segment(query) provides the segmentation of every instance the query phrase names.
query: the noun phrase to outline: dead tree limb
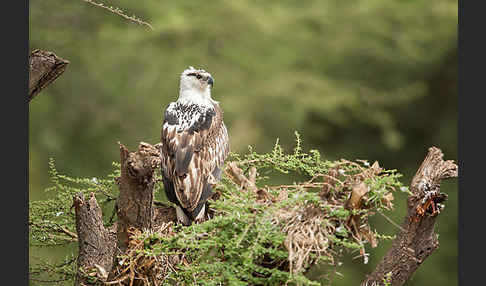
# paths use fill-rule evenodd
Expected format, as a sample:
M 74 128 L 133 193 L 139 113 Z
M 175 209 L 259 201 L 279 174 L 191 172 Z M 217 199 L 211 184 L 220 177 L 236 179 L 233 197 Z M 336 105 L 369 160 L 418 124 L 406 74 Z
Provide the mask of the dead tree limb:
M 158 148 L 147 143 L 141 142 L 137 152 L 129 152 L 125 146 L 120 143 L 121 169 L 121 176 L 118 182 L 119 186 L 120 194 L 117 200 L 118 234 L 118 245 L 123 251 L 126 247 L 128 242 L 128 228 L 133 227 L 139 229 L 151 229 L 157 225 L 162 221 L 170 221 L 175 217 L 175 213 L 172 207 L 163 205 L 157 208 L 153 205 L 154 188 L 156 181 L 154 172 L 160 165 L 160 154 Z
M 402 229 L 393 242 L 391 248 L 374 270 L 361 285 L 363 286 L 382 285 L 384 280 L 390 281 L 392 286 L 403 285 L 420 266 L 431 253 L 439 247 L 438 236 L 434 231 L 437 216 L 441 211 L 443 206 L 441 203 L 447 199 L 447 195 L 440 192 L 440 184 L 442 180 L 458 176 L 458 167 L 452 160 L 444 161 L 442 151 L 435 147 L 430 147 L 425 159 L 412 180 L 410 188 L 413 195 L 409 196 L 407 203 L 407 213 L 402 224 Z
M 81 193 L 74 197 L 74 203 L 79 252 L 77 262 L 78 271 L 75 285 L 84 285 L 88 284 L 88 277 L 96 277 L 101 280 L 107 280 L 108 272 L 113 268 L 113 259 L 116 248 L 116 227 L 107 229 L 103 226 L 102 213 L 93 193 L 89 199 L 85 199 Z
M 59 57 L 52 52 L 39 50 L 38 49 L 31 52 L 29 59 L 29 87 L 28 100 L 29 102 L 44 88 L 50 84 L 60 76 L 64 72 L 66 68 L 70 61 L 68 61 Z

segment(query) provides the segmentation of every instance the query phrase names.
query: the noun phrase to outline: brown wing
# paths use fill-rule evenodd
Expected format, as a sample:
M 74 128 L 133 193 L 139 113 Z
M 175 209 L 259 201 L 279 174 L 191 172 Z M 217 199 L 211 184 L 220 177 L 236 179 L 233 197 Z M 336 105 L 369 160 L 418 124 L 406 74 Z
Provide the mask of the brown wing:
M 194 126 L 183 131 L 177 133 L 177 125 L 172 125 L 168 122 L 164 121 L 162 133 L 162 169 L 165 177 L 172 182 L 175 195 L 177 199 L 183 208 L 192 211 L 196 208 L 201 199 L 206 200 L 208 196 L 202 196 L 203 190 L 206 184 L 208 184 L 208 179 L 212 181 L 212 172 L 223 165 L 229 151 L 228 138 L 226 128 L 223 122 L 221 109 L 215 104 L 214 111 L 214 115 L 210 118 L 204 118 L 212 122 L 203 121 L 195 129 Z

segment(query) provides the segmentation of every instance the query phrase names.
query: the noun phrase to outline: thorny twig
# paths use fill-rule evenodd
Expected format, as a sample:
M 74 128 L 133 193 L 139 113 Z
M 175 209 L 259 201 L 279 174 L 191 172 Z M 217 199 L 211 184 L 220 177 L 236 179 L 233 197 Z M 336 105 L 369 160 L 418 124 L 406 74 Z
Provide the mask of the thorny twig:
M 111 7 L 106 6 L 102 3 L 98 3 L 91 0 L 81 0 L 83 1 L 90 4 L 95 6 L 100 7 L 120 16 L 132 22 L 149 27 L 151 30 L 155 30 L 154 29 L 150 23 L 146 22 L 135 17 L 135 15 L 131 16 L 126 15 L 120 8 L 109 6 Z

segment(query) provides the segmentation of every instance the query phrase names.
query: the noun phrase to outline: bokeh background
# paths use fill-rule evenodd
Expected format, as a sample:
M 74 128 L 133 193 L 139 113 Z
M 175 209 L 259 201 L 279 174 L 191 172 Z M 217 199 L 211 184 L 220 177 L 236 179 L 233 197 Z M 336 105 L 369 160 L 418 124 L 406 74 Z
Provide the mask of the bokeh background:
M 378 160 L 386 169 L 399 169 L 407 186 L 431 145 L 444 150 L 446 159 L 457 159 L 457 0 L 415 0 L 239 1 L 144 1 L 122 0 L 104 1 L 109 6 L 116 6 L 150 23 L 154 30 L 136 24 L 80 0 L 30 0 L 30 49 L 49 50 L 70 61 L 67 71 L 30 103 L 29 140 L 29 200 L 47 199 L 44 188 L 49 187 L 48 160 L 53 157 L 60 173 L 76 177 L 102 177 L 112 172 L 112 162 L 119 160 L 118 140 L 134 150 L 140 141 L 159 143 L 163 110 L 168 103 L 177 99 L 179 74 L 190 65 L 210 71 L 215 79 L 212 97 L 221 102 L 230 137 L 232 152 L 245 153 L 249 144 L 259 153 L 270 151 L 277 138 L 287 151 L 293 149 L 295 130 L 302 135 L 304 149 L 318 149 L 325 159 L 359 159 Z M 457 285 L 457 213 L 458 181 L 443 182 L 442 190 L 449 194 L 449 201 L 438 221 L 440 247 L 417 271 L 407 285 Z M 359 285 L 365 274 L 371 272 L 391 243 L 385 242 L 372 250 L 369 264 L 347 255 L 333 285 Z M 30 254 L 55 259 L 65 256 L 73 247 L 57 249 L 31 249 Z M 405 211 L 405 196 L 397 194 L 395 201 L 396 210 L 387 215 L 400 224 Z M 392 236 L 398 230 L 379 215 L 373 219 L 374 227 Z M 316 268 L 312 275 L 318 276 L 321 270 Z

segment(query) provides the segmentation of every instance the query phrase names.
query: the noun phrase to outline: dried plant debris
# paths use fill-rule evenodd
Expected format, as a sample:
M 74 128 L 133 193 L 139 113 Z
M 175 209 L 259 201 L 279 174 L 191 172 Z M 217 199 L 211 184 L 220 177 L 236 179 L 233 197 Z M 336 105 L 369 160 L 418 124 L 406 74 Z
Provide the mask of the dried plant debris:
M 143 233 L 139 229 L 131 228 L 128 230 L 129 236 L 128 248 L 125 255 L 120 255 L 117 266 L 114 271 L 114 277 L 109 283 L 136 285 L 158 285 L 165 281 L 168 273 L 176 270 L 173 266 L 185 261 L 183 256 L 181 260 L 177 254 L 173 255 L 165 253 L 154 255 L 151 252 L 151 246 L 159 241 L 161 237 L 166 238 L 174 236 L 173 223 L 165 223 L 153 231 L 147 231 Z

